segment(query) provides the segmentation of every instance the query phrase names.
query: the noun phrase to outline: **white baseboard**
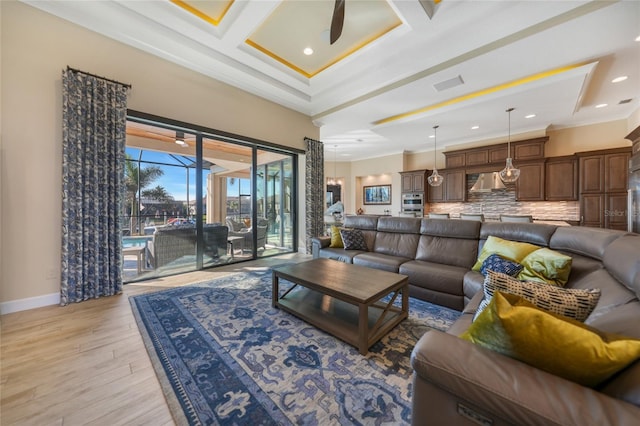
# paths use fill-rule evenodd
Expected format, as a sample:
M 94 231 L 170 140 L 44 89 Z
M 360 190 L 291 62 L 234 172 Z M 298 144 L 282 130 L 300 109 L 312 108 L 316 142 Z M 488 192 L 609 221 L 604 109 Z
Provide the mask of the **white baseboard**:
M 45 295 L 22 299 L 0 303 L 0 315 L 42 307 L 46 306 L 55 305 L 60 303 L 60 293 L 53 293 Z

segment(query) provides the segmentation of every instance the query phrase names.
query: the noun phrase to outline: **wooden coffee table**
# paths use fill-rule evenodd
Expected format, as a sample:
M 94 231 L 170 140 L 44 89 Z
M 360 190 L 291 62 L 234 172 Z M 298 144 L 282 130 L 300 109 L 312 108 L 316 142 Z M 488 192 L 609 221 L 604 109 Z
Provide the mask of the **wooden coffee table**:
M 291 265 L 274 268 L 272 274 L 272 306 L 282 309 L 331 334 L 357 347 L 360 353 L 365 355 L 370 347 L 408 316 L 408 276 L 327 259 L 315 259 Z M 280 278 L 296 284 L 280 295 L 279 284 Z M 401 292 L 401 308 L 392 305 Z M 381 301 L 386 295 L 391 295 L 388 302 Z

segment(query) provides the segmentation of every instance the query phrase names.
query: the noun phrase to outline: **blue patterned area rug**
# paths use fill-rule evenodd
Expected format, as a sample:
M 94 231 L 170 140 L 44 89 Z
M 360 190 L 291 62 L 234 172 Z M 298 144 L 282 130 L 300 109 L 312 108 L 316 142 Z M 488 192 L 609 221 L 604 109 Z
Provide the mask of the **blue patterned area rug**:
M 360 355 L 357 349 L 323 332 L 295 317 L 271 306 L 271 270 L 266 268 L 257 272 L 241 273 L 208 282 L 132 297 L 131 304 L 140 330 L 177 424 L 210 425 L 327 425 L 410 424 L 411 406 L 411 378 L 410 355 L 417 340 L 430 329 L 446 330 L 459 316 L 459 312 L 411 298 L 409 317 L 373 346 L 365 357 Z M 291 284 L 281 279 L 281 291 Z

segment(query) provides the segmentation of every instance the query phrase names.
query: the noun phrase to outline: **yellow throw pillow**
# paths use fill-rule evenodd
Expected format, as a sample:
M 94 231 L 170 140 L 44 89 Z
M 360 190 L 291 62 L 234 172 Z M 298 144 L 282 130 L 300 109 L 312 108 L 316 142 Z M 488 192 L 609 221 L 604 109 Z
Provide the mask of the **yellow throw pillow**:
M 542 248 L 527 255 L 522 261 L 523 269 L 517 277 L 520 280 L 535 281 L 562 287 L 567 283 L 570 274 L 572 262 L 572 258 L 568 256 L 547 248 Z
M 492 254 L 496 254 L 506 259 L 519 263 L 529 254 L 534 251 L 540 249 L 540 247 L 532 244 L 513 241 L 503 239 L 493 236 L 489 236 L 486 241 L 475 264 L 472 269 L 479 272 L 486 258 Z
M 640 340 L 613 334 L 601 332 L 577 321 L 552 314 L 536 307 L 520 297 L 505 293 L 496 292 L 489 305 L 460 337 L 484 347 L 511 357 L 553 374 L 586 386 L 595 387 L 640 357 Z
M 340 233 L 340 228 L 332 224 L 331 229 L 331 237 L 330 248 L 344 248 L 343 242 Z

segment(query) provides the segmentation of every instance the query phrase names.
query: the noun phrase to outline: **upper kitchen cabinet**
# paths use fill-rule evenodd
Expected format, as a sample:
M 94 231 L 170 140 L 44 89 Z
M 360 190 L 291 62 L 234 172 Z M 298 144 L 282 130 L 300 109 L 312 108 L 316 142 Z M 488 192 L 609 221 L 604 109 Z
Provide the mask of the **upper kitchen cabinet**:
M 521 141 L 511 143 L 512 149 L 512 153 L 514 160 L 520 160 L 522 161 L 527 160 L 544 159 L 545 154 L 544 151 L 544 146 L 549 137 L 539 138 Z
M 401 192 L 405 193 L 410 192 L 425 192 L 425 183 L 427 172 L 427 170 L 416 170 L 414 171 L 400 172 L 401 176 Z
M 580 193 L 626 192 L 628 181 L 628 168 L 631 152 L 631 148 L 618 148 L 607 150 L 586 152 L 577 154 L 580 159 L 579 167 L 580 171 Z
M 521 201 L 545 201 L 545 161 L 535 161 L 537 162 L 517 163 L 515 165 L 520 171 L 520 176 L 516 182 L 516 200 Z
M 452 170 L 446 172 L 444 184 L 446 188 L 445 191 L 445 201 L 452 202 L 461 202 L 466 201 L 466 174 L 465 170 Z
M 604 183 L 606 192 L 626 192 L 629 178 L 629 171 L 628 169 L 631 152 L 616 153 L 604 155 L 605 171 L 605 181 Z
M 605 191 L 604 182 L 605 178 L 604 167 L 604 156 L 601 154 L 591 154 L 593 155 L 580 156 L 579 167 L 580 172 L 579 189 L 581 194 L 588 193 L 602 193 Z
M 547 159 L 545 166 L 545 199 L 549 201 L 569 201 L 578 200 L 578 161 L 576 156 L 564 156 L 560 157 L 552 157 Z
M 428 202 L 462 202 L 466 201 L 466 175 L 465 170 L 461 169 L 455 170 L 450 170 L 442 169 L 438 171 L 444 178 L 444 182 L 440 186 L 434 187 L 427 184 L 428 188 Z
M 502 163 L 506 160 L 508 152 L 507 144 L 503 143 L 489 146 L 444 152 L 446 159 L 446 169 L 462 167 L 475 167 Z M 543 137 L 539 138 L 531 139 L 511 143 L 511 155 L 514 160 L 524 161 L 540 159 L 544 159 L 544 146 L 549 137 Z

